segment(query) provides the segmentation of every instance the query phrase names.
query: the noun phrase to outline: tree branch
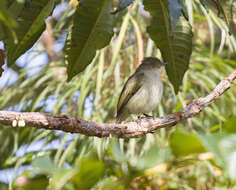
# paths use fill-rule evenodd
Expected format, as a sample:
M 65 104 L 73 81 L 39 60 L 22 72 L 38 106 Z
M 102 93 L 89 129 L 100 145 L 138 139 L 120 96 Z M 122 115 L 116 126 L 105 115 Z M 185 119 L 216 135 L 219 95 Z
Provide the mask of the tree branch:
M 44 113 L 34 112 L 22 112 L 4 111 L 0 111 L 0 124 L 16 126 L 17 124 L 19 127 L 25 125 L 31 127 L 41 128 L 53 130 L 61 130 L 66 132 L 75 133 L 80 133 L 89 136 L 106 137 L 111 135 L 116 136 L 122 138 L 130 138 L 139 137 L 151 132 L 155 130 L 160 128 L 173 126 L 182 121 L 189 118 L 193 117 L 203 110 L 207 106 L 217 100 L 224 92 L 230 88 L 233 82 L 236 78 L 236 70 L 226 78 L 222 80 L 210 94 L 205 97 L 199 98 L 194 100 L 189 104 L 183 108 L 180 112 L 176 112 L 159 118 L 154 119 L 150 118 L 144 118 L 139 120 L 135 122 L 130 122 L 122 124 L 111 124 L 99 123 L 91 121 L 88 121 L 71 116 L 61 115 L 53 115 Z

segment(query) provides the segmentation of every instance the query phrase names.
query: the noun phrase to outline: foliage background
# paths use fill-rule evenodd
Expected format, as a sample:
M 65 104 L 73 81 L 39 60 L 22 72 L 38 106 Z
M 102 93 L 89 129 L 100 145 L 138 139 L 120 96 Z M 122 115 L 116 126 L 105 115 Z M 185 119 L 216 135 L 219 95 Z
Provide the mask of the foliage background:
M 141 138 L 125 140 L 121 139 L 88 137 L 77 134 L 68 134 L 61 132 L 26 128 L 16 128 L 1 126 L 0 133 L 0 165 L 2 177 L 0 185 L 1 189 L 84 189 L 231 189 L 236 188 L 235 182 L 236 178 L 236 136 L 235 132 L 236 118 L 236 88 L 234 84 L 220 99 L 197 116 L 172 128 L 165 128 Z M 109 46 L 96 52 L 96 55 L 92 62 L 83 72 L 67 82 L 66 66 L 63 49 L 70 19 L 75 7 L 75 1 L 66 1 L 60 0 L 53 13 L 53 17 L 47 18 L 47 30 L 32 48 L 12 65 L 5 66 L 5 71 L 1 79 L 0 110 L 34 111 L 69 114 L 86 119 L 102 122 L 113 122 L 118 97 L 124 83 L 129 75 L 133 73 L 143 56 L 160 56 L 160 52 L 146 33 L 146 28 L 149 22 L 149 15 L 144 11 L 142 1 L 135 1 L 128 9 L 120 12 L 115 15 L 116 28 Z M 185 75 L 179 93 L 175 95 L 173 86 L 169 83 L 167 75 L 163 72 L 164 92 L 162 102 L 153 114 L 159 116 L 179 110 L 194 98 L 205 96 L 216 86 L 218 82 L 232 72 L 236 67 L 235 22 L 230 24 L 232 36 L 228 32 L 228 27 L 214 9 L 210 9 L 206 4 L 195 1 L 185 1 L 186 11 L 194 30 L 193 50 L 188 70 Z M 5 176 L 9 170 L 12 177 L 12 181 L 7 181 Z

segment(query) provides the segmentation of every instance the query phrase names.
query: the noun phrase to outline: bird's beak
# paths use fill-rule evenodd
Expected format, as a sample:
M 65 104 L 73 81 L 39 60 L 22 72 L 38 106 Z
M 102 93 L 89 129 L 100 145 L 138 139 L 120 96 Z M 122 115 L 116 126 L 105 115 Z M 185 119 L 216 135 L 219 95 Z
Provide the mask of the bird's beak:
M 164 66 L 168 65 L 167 64 L 167 62 L 163 62 Z

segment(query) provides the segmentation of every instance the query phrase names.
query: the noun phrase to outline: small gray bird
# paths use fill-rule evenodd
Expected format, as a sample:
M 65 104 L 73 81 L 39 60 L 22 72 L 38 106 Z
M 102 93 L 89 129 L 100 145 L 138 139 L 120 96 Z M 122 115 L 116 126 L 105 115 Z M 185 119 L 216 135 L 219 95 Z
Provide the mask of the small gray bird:
M 131 114 L 146 114 L 154 110 L 158 105 L 162 97 L 163 85 L 160 76 L 162 69 L 167 63 L 162 62 L 158 59 L 153 57 L 146 57 L 142 62 L 133 75 L 131 75 L 125 84 L 120 95 L 118 103 L 117 108 L 116 122 L 119 123 L 127 118 Z

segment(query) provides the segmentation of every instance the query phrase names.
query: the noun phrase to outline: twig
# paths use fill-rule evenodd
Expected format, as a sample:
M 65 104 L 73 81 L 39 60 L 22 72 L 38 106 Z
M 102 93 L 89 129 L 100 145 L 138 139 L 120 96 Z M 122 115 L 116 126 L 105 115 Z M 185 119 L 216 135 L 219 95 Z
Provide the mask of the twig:
M 132 138 L 139 137 L 151 132 L 160 128 L 173 126 L 180 122 L 184 120 L 195 116 L 206 107 L 218 99 L 226 90 L 230 88 L 233 82 L 236 78 L 236 70 L 226 78 L 222 80 L 210 94 L 205 97 L 199 98 L 194 100 L 189 104 L 183 108 L 180 112 L 176 112 L 159 118 L 154 119 L 150 118 L 144 118 L 139 120 L 135 122 L 130 122 L 122 124 L 111 124 L 99 123 L 85 120 L 77 118 L 72 116 L 60 115 L 53 115 L 44 113 L 34 112 L 22 112 L 4 111 L 0 111 L 0 123 L 6 125 L 19 126 L 24 126 L 48 129 L 53 130 L 61 130 L 67 132 L 76 133 L 80 133 L 89 136 L 106 137 L 112 135 L 121 138 Z

